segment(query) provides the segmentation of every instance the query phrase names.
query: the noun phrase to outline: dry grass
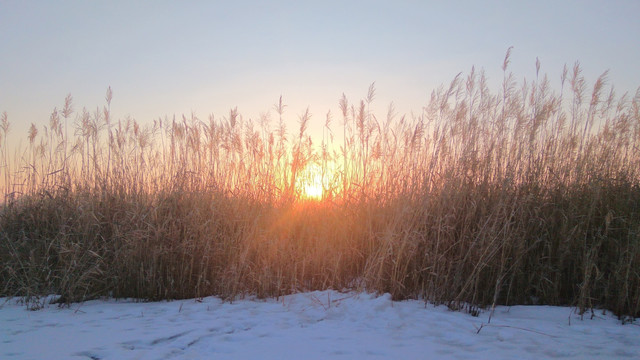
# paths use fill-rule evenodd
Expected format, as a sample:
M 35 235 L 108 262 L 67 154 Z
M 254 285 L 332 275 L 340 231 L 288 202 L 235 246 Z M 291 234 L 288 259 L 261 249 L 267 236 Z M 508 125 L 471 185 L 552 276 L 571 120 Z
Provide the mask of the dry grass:
M 508 69 L 509 57 L 506 53 L 503 85 L 492 93 L 483 74 L 475 70 L 434 91 L 420 115 L 398 117 L 391 105 L 385 119 L 379 119 L 372 111 L 376 90 L 372 84 L 365 99 L 352 105 L 343 95 L 337 120 L 328 113 L 321 143 L 313 143 L 307 131 L 311 113 L 300 114 L 298 131 L 288 132 L 285 126 L 287 115 L 282 99 L 258 121 L 246 120 L 234 109 L 225 117 L 200 120 L 196 116 L 158 120 L 145 126 L 132 119 L 113 120 L 110 113 L 111 89 L 102 112 L 74 111 L 71 96 L 51 116 L 49 126 L 40 131 L 33 125 L 28 134 L 29 144 L 16 161 L 10 159 L 5 139 L 10 131 L 6 113 L 0 120 L 0 156 L 4 201 L 0 213 L 0 296 L 23 296 L 28 304 L 36 304 L 43 294 L 60 294 L 64 303 L 103 296 L 166 299 L 218 295 L 229 299 L 248 294 L 269 297 L 303 290 L 356 288 L 391 293 L 394 298 L 419 298 L 471 311 L 495 304 L 570 304 L 585 312 L 602 306 L 621 316 L 640 317 L 640 93 L 618 98 L 606 82 L 606 73 L 596 80 L 590 95 L 578 64 L 563 71 L 559 92 L 554 92 L 546 76 L 518 84 Z M 306 199 L 302 190 L 309 181 L 323 183 L 323 199 Z

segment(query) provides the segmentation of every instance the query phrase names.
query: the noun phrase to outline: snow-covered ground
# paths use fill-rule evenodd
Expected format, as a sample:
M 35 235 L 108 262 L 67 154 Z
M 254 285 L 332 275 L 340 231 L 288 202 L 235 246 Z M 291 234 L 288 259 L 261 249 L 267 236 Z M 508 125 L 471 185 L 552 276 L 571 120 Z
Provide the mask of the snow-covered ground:
M 381 358 L 388 359 L 539 359 L 547 358 L 598 359 L 640 358 L 640 328 L 637 324 L 623 325 L 613 316 L 599 311 L 593 319 L 586 315 L 583 321 L 571 308 L 542 306 L 498 307 L 488 325 L 489 311 L 483 312 L 477 317 L 416 301 L 393 302 L 388 295 L 379 296 L 363 293 L 340 293 L 333 290 L 298 294 L 267 301 L 252 299 L 228 303 L 214 297 L 179 301 L 146 303 L 109 300 L 90 301 L 65 308 L 49 305 L 39 311 L 30 311 L 14 300 L 0 299 L 0 359 L 335 359 Z

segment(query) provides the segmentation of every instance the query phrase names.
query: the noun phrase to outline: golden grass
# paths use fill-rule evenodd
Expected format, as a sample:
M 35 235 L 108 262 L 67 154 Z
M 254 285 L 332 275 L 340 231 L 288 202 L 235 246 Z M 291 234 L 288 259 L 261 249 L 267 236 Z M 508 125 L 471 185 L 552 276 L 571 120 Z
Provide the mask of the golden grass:
M 398 116 L 390 105 L 386 118 L 380 120 L 371 110 L 376 90 L 372 84 L 365 99 L 353 104 L 341 97 L 339 121 L 328 114 L 320 143 L 314 143 L 308 133 L 309 110 L 299 116 L 299 129 L 289 133 L 285 126 L 287 114 L 281 98 L 274 108 L 277 120 L 266 114 L 256 122 L 244 119 L 234 108 L 225 118 L 164 118 L 145 126 L 132 119 L 113 120 L 110 113 L 111 89 L 107 93 L 105 107 L 99 112 L 74 111 L 70 95 L 62 109 L 53 111 L 48 128 L 30 128 L 28 148 L 20 150 L 20 161 L 10 161 L 5 139 L 10 130 L 6 113 L 0 120 L 0 145 L 4 202 L 0 211 L 0 296 L 23 296 L 30 305 L 48 293 L 61 294 L 63 303 L 103 296 L 167 299 L 218 295 L 230 299 L 250 293 L 265 297 L 312 289 L 362 289 L 391 293 L 394 298 L 420 298 L 473 312 L 488 305 L 540 303 L 576 305 L 583 313 L 600 306 L 630 317 L 640 316 L 640 93 L 618 98 L 606 82 L 606 73 L 596 80 L 589 97 L 579 65 L 563 70 L 559 93 L 553 91 L 546 75 L 529 82 L 517 83 L 508 69 L 510 53 L 506 53 L 502 87 L 492 93 L 483 73 L 475 70 L 434 91 L 420 115 Z M 322 184 L 322 199 L 312 199 L 303 192 L 309 181 Z

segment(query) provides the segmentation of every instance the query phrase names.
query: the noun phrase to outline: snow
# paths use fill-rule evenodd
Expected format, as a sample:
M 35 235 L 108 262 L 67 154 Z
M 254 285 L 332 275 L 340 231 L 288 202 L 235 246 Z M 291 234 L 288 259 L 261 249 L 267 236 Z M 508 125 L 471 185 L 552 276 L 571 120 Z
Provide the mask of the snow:
M 13 299 L 0 299 L 0 359 L 328 359 L 419 359 L 609 359 L 640 358 L 640 327 L 636 323 L 624 325 L 613 315 L 599 311 L 582 319 L 572 308 L 544 306 L 497 307 L 489 323 L 489 311 L 482 311 L 478 317 L 415 300 L 394 302 L 388 294 L 379 296 L 365 293 L 323 291 L 296 294 L 271 300 L 246 299 L 228 303 L 215 297 L 167 302 L 142 303 L 129 300 L 95 300 L 61 308 L 56 305 L 47 305 L 41 310 L 31 311 Z

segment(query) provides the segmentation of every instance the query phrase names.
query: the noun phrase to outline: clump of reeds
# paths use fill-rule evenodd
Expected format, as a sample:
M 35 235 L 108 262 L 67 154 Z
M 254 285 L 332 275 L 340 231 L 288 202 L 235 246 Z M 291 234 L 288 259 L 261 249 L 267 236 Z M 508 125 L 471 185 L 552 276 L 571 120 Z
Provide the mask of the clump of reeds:
M 420 114 L 399 117 L 391 104 L 384 118 L 374 115 L 375 86 L 361 102 L 352 103 L 344 96 L 339 100 L 338 120 L 328 113 L 321 142 L 315 144 L 306 130 L 312 117 L 308 110 L 299 116 L 297 131 L 287 131 L 287 114 L 281 97 L 274 108 L 256 121 L 243 118 L 235 108 L 222 118 L 172 117 L 142 125 L 132 118 L 112 120 L 110 88 L 102 111 L 74 111 L 70 95 L 61 110 L 54 110 L 43 132 L 31 126 L 28 146 L 15 161 L 9 159 L 6 138 L 10 130 L 6 113 L 0 120 L 0 163 L 4 201 L 0 213 L 0 296 L 21 296 L 34 305 L 42 295 L 59 294 L 63 303 L 104 296 L 164 299 L 218 295 L 229 299 L 252 293 L 266 298 L 303 290 L 356 288 L 390 293 L 396 298 L 417 298 L 471 310 L 497 304 L 566 304 L 576 306 L 582 313 L 602 306 L 621 316 L 640 317 L 640 94 L 616 96 L 604 72 L 589 93 L 579 65 L 563 70 L 558 92 L 536 64 L 536 79 L 518 83 L 508 69 L 509 52 L 503 64 L 504 78 L 498 91 L 490 90 L 483 72 L 475 70 L 434 91 Z M 305 182 L 319 182 L 323 188 L 322 199 L 308 199 L 303 192 Z

